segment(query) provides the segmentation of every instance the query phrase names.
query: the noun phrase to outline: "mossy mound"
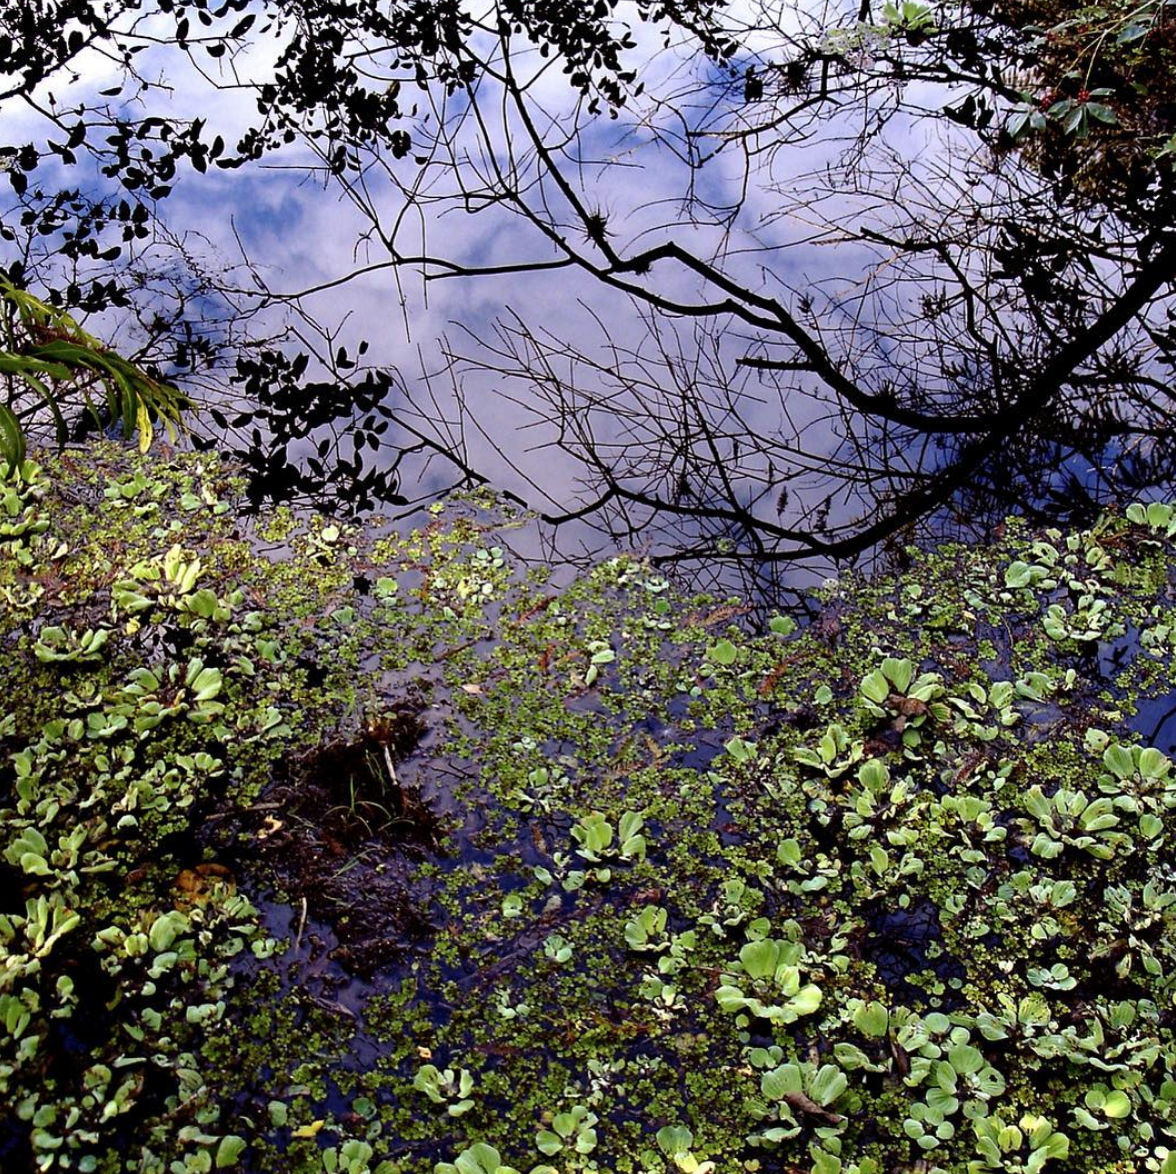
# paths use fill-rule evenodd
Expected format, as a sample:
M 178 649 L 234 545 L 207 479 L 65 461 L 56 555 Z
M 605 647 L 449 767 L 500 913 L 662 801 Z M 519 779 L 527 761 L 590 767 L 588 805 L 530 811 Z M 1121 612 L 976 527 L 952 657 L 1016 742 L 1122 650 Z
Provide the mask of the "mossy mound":
M 1167 754 L 1134 732 L 1162 722 L 1173 687 L 1175 510 L 1135 507 L 1082 534 L 1032 533 L 1013 522 L 997 545 L 916 553 L 902 576 L 828 584 L 818 619 L 799 628 L 788 615 L 749 633 L 739 601 L 684 597 L 642 562 L 615 558 L 559 592 L 504 553 L 514 519 L 485 498 L 439 507 L 432 525 L 411 534 L 278 514 L 256 531 L 240 522 L 232 473 L 207 457 L 143 460 L 107 448 L 0 473 L 0 512 L 0 751 L 0 1166 L 8 1170 L 316 1172 L 673 1171 L 1172 1171 L 1176 1168 L 1175 877 L 1172 846 L 1176 783 Z

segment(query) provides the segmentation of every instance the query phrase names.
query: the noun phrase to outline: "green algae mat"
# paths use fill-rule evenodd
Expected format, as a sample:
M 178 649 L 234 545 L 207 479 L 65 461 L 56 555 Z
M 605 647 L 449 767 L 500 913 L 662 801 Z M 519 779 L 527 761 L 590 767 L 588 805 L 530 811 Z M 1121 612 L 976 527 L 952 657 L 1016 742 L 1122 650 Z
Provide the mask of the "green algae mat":
M 1176 776 L 1156 734 L 1173 705 L 1175 509 L 1136 505 L 1082 533 L 1034 532 L 1014 522 L 994 546 L 914 553 L 901 575 L 827 584 L 806 623 L 784 614 L 756 622 L 738 601 L 685 597 L 645 563 L 618 557 L 560 590 L 507 554 L 514 529 L 530 524 L 484 498 L 446 504 L 416 533 L 278 513 L 253 526 L 241 520 L 233 471 L 207 458 L 142 459 L 104 447 L 0 473 L 0 1169 L 155 1174 L 235 1169 L 282 1174 L 491 1174 L 567 1172 L 1173 1172 L 1176 1168 L 1176 879 L 1172 851 Z

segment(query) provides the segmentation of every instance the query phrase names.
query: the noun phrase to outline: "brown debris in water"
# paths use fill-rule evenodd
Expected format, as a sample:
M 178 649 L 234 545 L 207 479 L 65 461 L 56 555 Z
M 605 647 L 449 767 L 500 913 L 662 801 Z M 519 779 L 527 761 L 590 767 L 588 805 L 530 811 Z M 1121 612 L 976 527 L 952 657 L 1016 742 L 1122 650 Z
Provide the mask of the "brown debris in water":
M 420 763 L 411 762 L 426 731 L 423 702 L 413 699 L 374 715 L 359 731 L 331 740 L 287 765 L 288 778 L 266 793 L 266 815 L 256 823 L 254 843 L 291 900 L 306 900 L 312 917 L 330 925 L 338 941 L 331 958 L 351 971 L 365 975 L 395 961 L 431 930 L 426 896 L 418 890 L 413 878 L 420 859 L 438 850 L 442 835 L 440 821 L 423 796 L 419 785 Z

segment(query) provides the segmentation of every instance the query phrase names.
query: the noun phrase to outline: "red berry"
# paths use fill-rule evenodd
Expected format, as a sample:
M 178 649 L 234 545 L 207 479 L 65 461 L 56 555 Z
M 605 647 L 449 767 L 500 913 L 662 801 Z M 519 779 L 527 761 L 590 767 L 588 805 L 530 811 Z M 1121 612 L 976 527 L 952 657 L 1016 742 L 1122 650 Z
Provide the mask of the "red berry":
M 1086 103 L 1090 98 L 1090 91 L 1084 88 L 1078 91 L 1077 100 L 1080 103 Z

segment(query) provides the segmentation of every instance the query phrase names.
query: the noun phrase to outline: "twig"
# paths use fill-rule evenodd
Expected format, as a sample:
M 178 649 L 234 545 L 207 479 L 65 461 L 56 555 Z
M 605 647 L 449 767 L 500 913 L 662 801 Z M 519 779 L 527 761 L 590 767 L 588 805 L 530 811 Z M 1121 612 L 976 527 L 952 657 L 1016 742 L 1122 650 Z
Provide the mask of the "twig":
M 302 899 L 302 908 L 293 948 L 295 952 L 299 951 L 301 939 L 306 923 L 308 912 L 308 906 L 307 899 L 304 895 Z

